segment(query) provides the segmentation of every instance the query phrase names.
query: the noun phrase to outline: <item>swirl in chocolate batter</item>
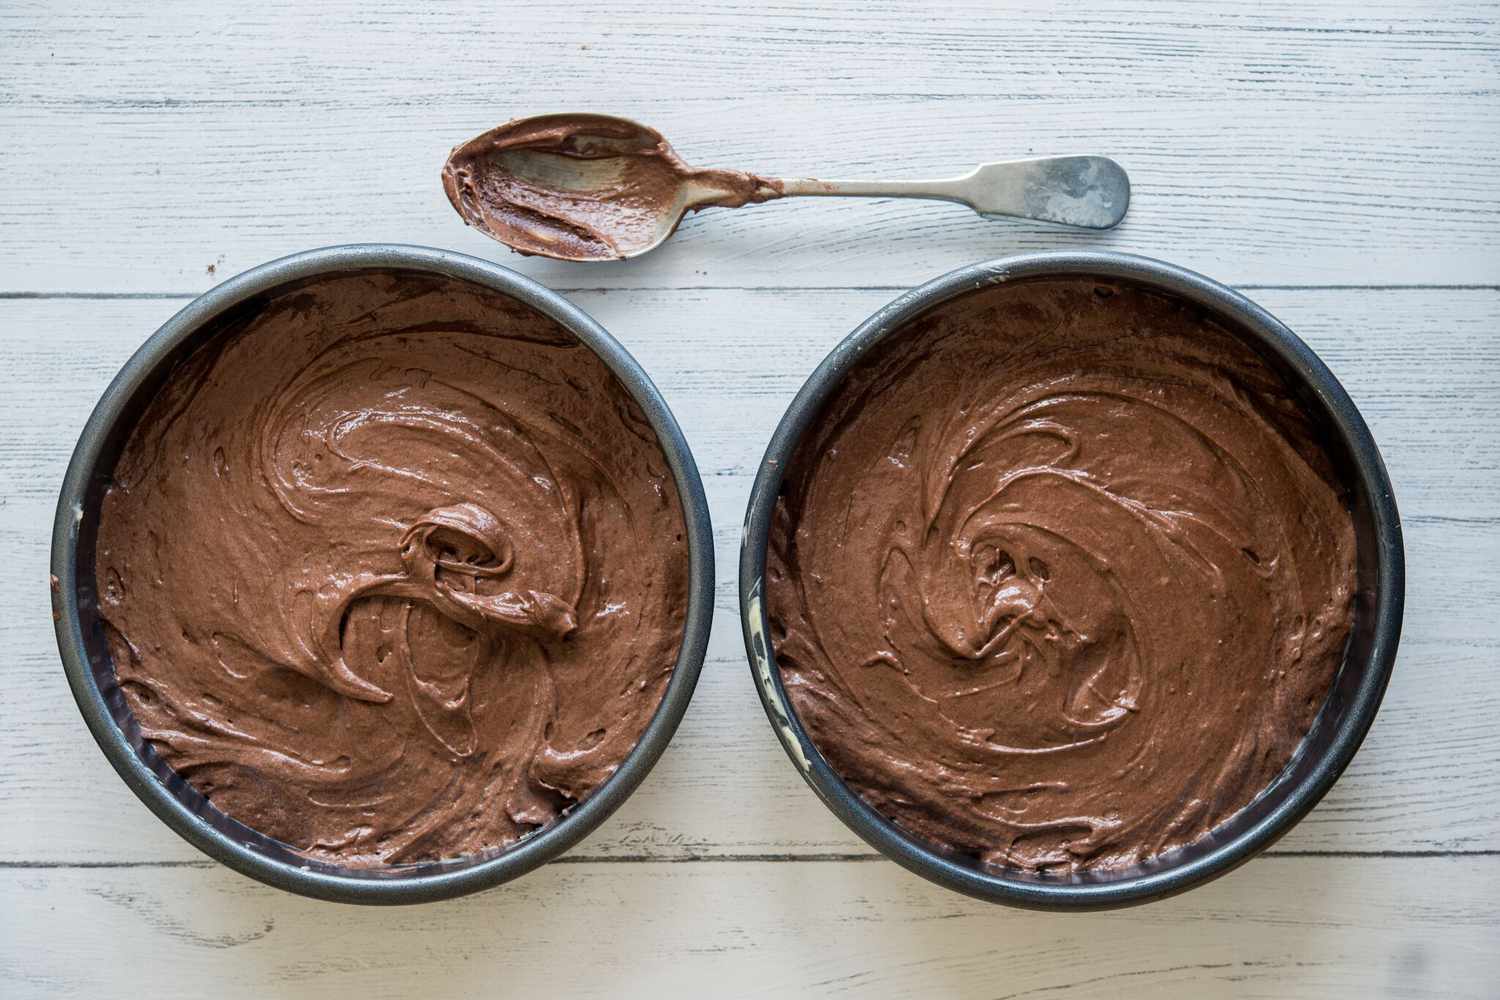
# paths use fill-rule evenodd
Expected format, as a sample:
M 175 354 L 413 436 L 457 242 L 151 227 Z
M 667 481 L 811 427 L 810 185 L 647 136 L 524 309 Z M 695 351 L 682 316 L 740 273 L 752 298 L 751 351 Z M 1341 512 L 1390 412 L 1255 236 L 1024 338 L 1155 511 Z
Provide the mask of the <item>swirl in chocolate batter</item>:
M 236 325 L 184 363 L 132 432 L 103 503 L 96 566 L 118 679 L 144 739 L 224 813 L 317 859 L 364 865 L 454 857 L 501 847 L 550 822 L 608 778 L 636 743 L 660 700 L 681 643 L 686 601 L 686 553 L 680 504 L 661 446 L 631 398 L 598 357 L 550 320 L 495 292 L 413 272 L 367 272 L 293 287 L 248 304 L 224 321 Z
M 1354 528 L 1314 429 L 1279 377 L 1243 343 L 1185 303 L 1129 286 L 1074 279 L 1023 282 L 978 293 L 929 314 L 879 347 L 847 377 L 791 461 L 773 526 L 766 581 L 773 643 L 789 698 L 821 753 L 866 801 L 912 834 L 995 866 L 1037 871 L 1118 870 L 1193 841 L 1249 803 L 1287 765 L 1331 687 L 1350 627 L 1354 564 Z

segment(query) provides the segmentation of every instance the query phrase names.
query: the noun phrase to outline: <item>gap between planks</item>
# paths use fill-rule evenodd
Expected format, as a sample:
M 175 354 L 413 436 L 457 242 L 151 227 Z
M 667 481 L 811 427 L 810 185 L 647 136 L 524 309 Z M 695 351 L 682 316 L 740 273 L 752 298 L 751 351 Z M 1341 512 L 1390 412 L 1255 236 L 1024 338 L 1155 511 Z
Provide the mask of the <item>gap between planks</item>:
M 719 864 L 750 863 L 842 863 L 883 861 L 885 856 L 876 853 L 763 853 L 757 854 L 660 856 L 646 854 L 565 856 L 554 859 L 546 864 Z M 1256 856 L 1262 858 L 1293 858 L 1412 859 L 1500 857 L 1500 850 L 1444 850 L 1268 850 Z M 0 861 L 0 870 L 214 868 L 220 863 L 210 859 L 193 860 L 130 861 Z
M 568 294 L 588 293 L 677 292 L 716 291 L 753 292 L 886 291 L 896 293 L 908 290 L 916 285 L 885 284 L 881 285 L 755 285 L 751 286 L 719 285 L 569 286 L 548 286 L 552 291 Z M 1246 283 L 1228 286 L 1243 291 L 1500 291 L 1500 284 L 1282 284 Z M 0 300 L 190 300 L 210 290 L 199 292 L 72 292 L 0 291 Z

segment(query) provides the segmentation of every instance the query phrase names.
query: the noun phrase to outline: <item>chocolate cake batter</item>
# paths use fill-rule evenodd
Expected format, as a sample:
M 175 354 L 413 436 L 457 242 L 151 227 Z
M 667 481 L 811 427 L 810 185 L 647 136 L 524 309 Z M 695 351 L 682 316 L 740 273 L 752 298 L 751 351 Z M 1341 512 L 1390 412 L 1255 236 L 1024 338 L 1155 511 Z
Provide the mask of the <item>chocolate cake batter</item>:
M 1349 633 L 1354 575 L 1354 527 L 1316 432 L 1283 383 L 1249 348 L 1187 303 L 1130 286 L 1083 278 L 1006 284 L 937 309 L 875 349 L 845 380 L 790 464 L 772 531 L 766 581 L 773 645 L 791 703 L 828 763 L 870 804 L 910 833 L 993 866 L 1039 871 L 1116 870 L 1193 841 L 1249 803 L 1288 763 L 1330 690 Z
M 652 246 L 675 226 L 680 209 L 715 205 L 733 207 L 781 196 L 781 182 L 738 171 L 693 168 L 681 160 L 660 133 L 629 121 L 601 115 L 561 114 L 511 121 L 454 148 L 442 172 L 445 193 L 463 221 L 521 252 L 572 260 L 613 260 Z
M 685 623 L 687 558 L 682 511 L 663 451 L 640 410 L 599 358 L 553 321 L 496 292 L 420 273 L 375 271 L 305 283 L 244 305 L 224 320 L 229 330 L 183 364 L 135 427 L 104 500 L 95 565 L 118 678 L 145 740 L 223 812 L 313 858 L 360 866 L 453 857 L 500 847 L 550 823 L 607 779 L 637 743 L 673 670 Z

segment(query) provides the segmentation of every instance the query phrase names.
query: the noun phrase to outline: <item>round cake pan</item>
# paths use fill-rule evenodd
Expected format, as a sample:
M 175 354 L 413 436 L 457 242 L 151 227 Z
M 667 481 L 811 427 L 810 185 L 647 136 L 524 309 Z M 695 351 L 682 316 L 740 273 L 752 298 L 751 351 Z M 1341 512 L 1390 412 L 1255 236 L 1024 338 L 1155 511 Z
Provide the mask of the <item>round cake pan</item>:
M 312 250 L 266 263 L 223 283 L 191 302 L 147 340 L 109 385 L 82 432 L 63 483 L 52 536 L 51 565 L 55 628 L 67 678 L 89 730 L 124 781 L 159 818 L 193 845 L 233 869 L 280 889 L 329 900 L 379 904 L 415 903 L 452 897 L 497 885 L 532 870 L 570 848 L 607 818 L 637 787 L 670 741 L 691 699 L 702 664 L 711 622 L 714 573 L 710 518 L 702 483 L 689 447 L 661 394 L 635 360 L 604 328 L 562 296 L 503 266 L 443 250 L 399 245 L 350 245 Z M 662 699 L 637 745 L 609 779 L 557 821 L 509 847 L 489 854 L 446 861 L 368 869 L 313 862 L 223 814 L 170 768 L 140 738 L 118 684 L 99 615 L 94 559 L 101 496 L 135 420 L 181 360 L 219 334 L 218 319 L 237 305 L 299 280 L 372 269 L 417 271 L 472 283 L 501 293 L 553 319 L 605 361 L 642 410 L 659 439 L 679 491 L 689 549 L 688 604 L 680 653 Z
M 961 268 L 898 297 L 859 326 L 819 365 L 793 400 L 770 441 L 751 491 L 741 555 L 739 591 L 744 637 L 753 677 L 769 720 L 796 769 L 829 808 L 870 845 L 905 868 L 945 887 L 982 899 L 1031 908 L 1065 910 L 1121 907 L 1165 897 L 1201 884 L 1244 863 L 1288 831 L 1321 799 L 1352 759 L 1375 716 L 1391 673 L 1399 639 L 1404 595 L 1404 554 L 1399 516 L 1382 458 L 1359 412 L 1335 377 L 1311 349 L 1268 312 L 1229 288 L 1196 273 L 1150 258 L 1108 252 L 1060 252 L 1016 256 Z M 814 745 L 786 696 L 771 641 L 763 588 L 769 535 L 785 469 L 805 431 L 812 426 L 846 374 L 872 347 L 939 305 L 994 285 L 1025 278 L 1087 276 L 1132 283 L 1191 301 L 1241 335 L 1287 378 L 1310 414 L 1323 425 L 1328 451 L 1350 494 L 1356 537 L 1357 582 L 1352 630 L 1345 658 L 1329 695 L 1304 742 L 1284 771 L 1256 800 L 1200 840 L 1120 873 L 1040 875 L 992 868 L 931 847 L 907 834 L 867 804 L 840 779 Z

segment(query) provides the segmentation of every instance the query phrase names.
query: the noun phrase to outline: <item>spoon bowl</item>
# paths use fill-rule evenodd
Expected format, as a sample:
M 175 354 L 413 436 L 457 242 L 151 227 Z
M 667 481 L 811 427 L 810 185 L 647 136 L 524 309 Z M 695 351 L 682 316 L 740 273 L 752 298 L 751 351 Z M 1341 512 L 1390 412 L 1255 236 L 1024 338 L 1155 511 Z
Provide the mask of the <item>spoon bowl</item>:
M 515 120 L 488 131 L 455 148 L 444 167 L 443 182 L 448 198 L 465 222 L 522 253 L 575 261 L 623 259 L 647 253 L 670 237 L 688 211 L 712 204 L 735 206 L 779 196 L 779 187 L 762 177 L 730 171 L 696 169 L 683 162 L 659 132 L 627 119 L 591 114 L 558 114 Z
M 628 119 L 596 114 L 570 113 L 515 119 L 454 147 L 441 173 L 448 199 L 465 222 L 521 253 L 572 261 L 616 260 L 640 256 L 668 240 L 687 212 L 710 206 L 736 207 L 788 196 L 901 197 L 952 201 L 966 204 L 985 217 L 1009 216 L 1092 229 L 1109 229 L 1120 222 L 1129 206 L 1129 179 L 1117 162 L 1101 156 L 1062 156 L 983 164 L 964 177 L 923 181 L 832 181 L 813 179 L 774 179 L 739 171 L 692 167 L 683 161 L 659 132 Z

